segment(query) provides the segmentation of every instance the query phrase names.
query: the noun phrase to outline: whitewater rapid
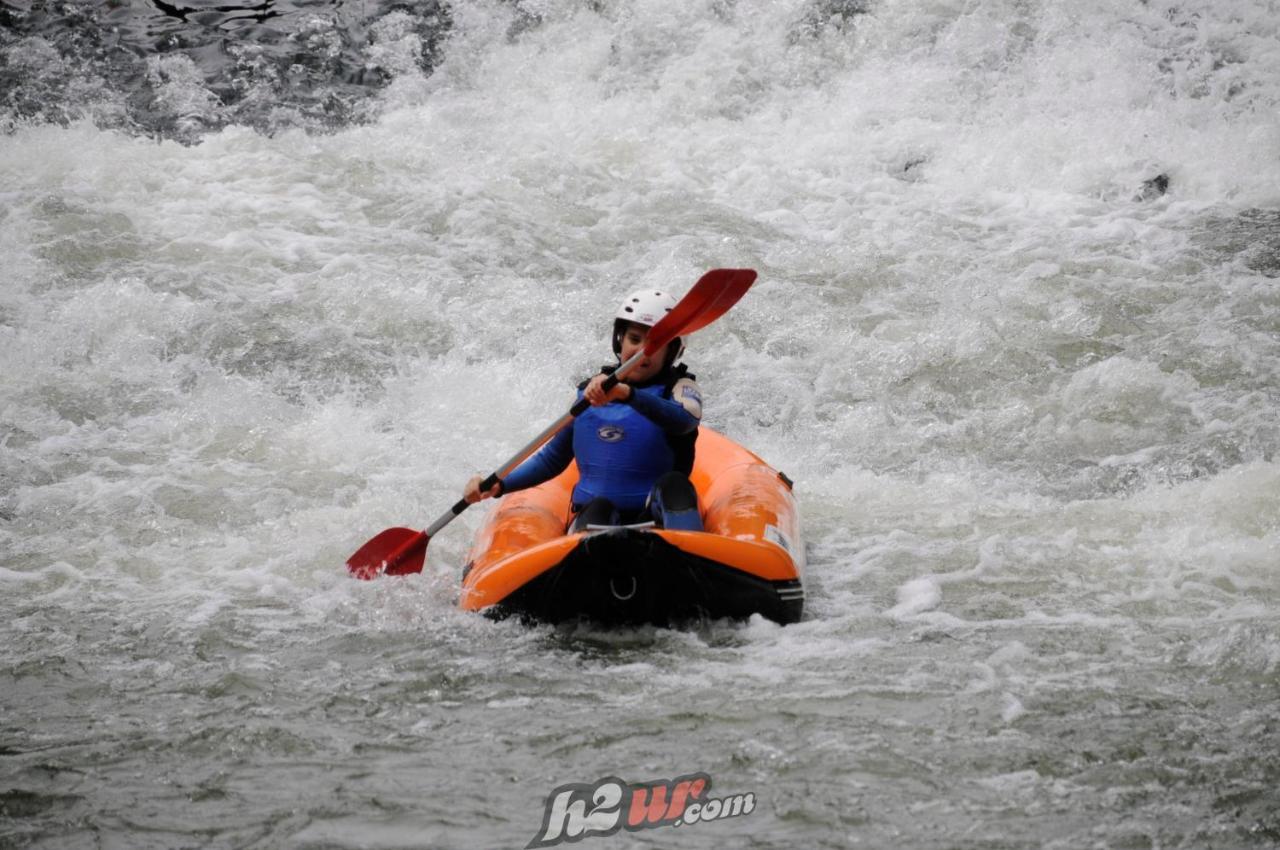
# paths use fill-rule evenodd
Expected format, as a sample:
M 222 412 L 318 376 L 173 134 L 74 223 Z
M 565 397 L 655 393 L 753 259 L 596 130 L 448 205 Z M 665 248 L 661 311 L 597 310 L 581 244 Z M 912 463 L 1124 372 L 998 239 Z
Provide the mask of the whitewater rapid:
M 128 66 L 108 51 L 81 69 L 63 36 L 85 22 L 37 22 L 3 40 L 0 208 L 0 845 L 29 847 L 523 847 L 534 838 L 553 788 L 615 776 L 633 782 L 708 773 L 716 796 L 754 793 L 754 811 L 730 820 L 584 840 L 583 847 L 1268 847 L 1280 842 L 1280 464 L 1280 9 L 1270 0 L 1053 4 L 1019 0 L 475 2 L 421 11 L 402 4 L 285 4 L 266 34 L 184 19 L 197 52 L 156 44 Z M 576 383 L 607 359 L 609 320 L 621 294 L 648 284 L 681 292 L 715 266 L 757 268 L 761 280 L 731 313 L 690 339 L 687 358 L 705 395 L 706 420 L 794 478 L 808 549 L 806 618 L 797 625 L 706 623 L 675 631 L 529 627 L 459 613 L 454 596 L 481 511 L 469 511 L 432 542 L 422 576 L 361 584 L 346 577 L 343 559 L 384 526 L 426 524 L 454 502 L 468 476 L 488 471 L 566 409 Z M 104 17 L 94 44 L 105 45 L 152 24 Z M 287 70 L 323 49 L 330 61 L 291 87 Z M 259 58 L 205 49 L 215 34 Z M 343 107 L 316 119 L 313 104 L 342 97 Z

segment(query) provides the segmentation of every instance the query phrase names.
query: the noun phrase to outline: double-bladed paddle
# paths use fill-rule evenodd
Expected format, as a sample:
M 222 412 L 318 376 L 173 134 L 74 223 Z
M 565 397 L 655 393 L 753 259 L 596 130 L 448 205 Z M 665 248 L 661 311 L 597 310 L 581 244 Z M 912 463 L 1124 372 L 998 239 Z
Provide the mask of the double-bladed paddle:
M 661 351 L 671 340 L 705 327 L 729 310 L 746 292 L 757 277 L 756 271 L 748 269 L 714 269 L 703 275 L 686 295 L 648 332 L 643 349 L 624 362 L 603 382 L 602 389 L 606 394 L 644 359 Z M 400 575 L 421 572 L 429 540 L 470 505 L 462 498 L 429 527 L 421 531 L 401 527 L 386 529 L 371 539 L 347 560 L 346 565 L 353 577 L 371 580 L 381 574 Z M 486 492 L 589 407 L 590 403 L 584 398 L 578 400 L 567 413 L 537 436 L 480 484 L 480 492 Z

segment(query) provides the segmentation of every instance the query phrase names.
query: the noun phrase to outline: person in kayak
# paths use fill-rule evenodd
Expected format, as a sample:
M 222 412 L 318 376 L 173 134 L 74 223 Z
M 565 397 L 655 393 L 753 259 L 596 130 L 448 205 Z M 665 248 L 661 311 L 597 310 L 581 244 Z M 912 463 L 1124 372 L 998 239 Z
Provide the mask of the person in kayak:
M 587 525 L 618 525 L 653 521 L 669 529 L 702 530 L 696 492 L 687 477 L 692 469 L 697 431 L 702 416 L 702 398 L 694 378 L 685 365 L 677 363 L 683 353 L 683 342 L 677 337 L 656 355 L 643 360 L 607 393 L 601 387 L 610 374 L 631 356 L 642 350 L 650 328 L 677 304 L 676 298 L 659 290 L 642 290 L 628 295 L 616 313 L 611 344 L 619 364 L 603 367 L 601 372 L 579 386 L 579 395 L 592 405 L 532 456 L 486 492 L 480 492 L 481 476 L 472 477 L 463 491 L 468 504 L 535 486 L 558 475 L 575 459 L 581 476 L 573 491 L 571 531 L 583 530 Z

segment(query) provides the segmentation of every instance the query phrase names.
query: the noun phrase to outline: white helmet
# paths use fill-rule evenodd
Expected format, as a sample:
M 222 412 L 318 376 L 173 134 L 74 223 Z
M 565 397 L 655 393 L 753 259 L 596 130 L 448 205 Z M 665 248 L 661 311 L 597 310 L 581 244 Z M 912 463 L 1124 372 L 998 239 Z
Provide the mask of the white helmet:
M 623 301 L 616 314 L 615 318 L 652 327 L 676 306 L 678 300 L 673 296 L 658 290 L 647 289 L 634 292 Z
M 616 312 L 613 333 L 613 349 L 616 356 L 621 357 L 621 345 L 624 332 L 630 322 L 650 327 L 654 326 L 676 306 L 678 299 L 674 296 L 659 290 L 646 289 L 634 292 L 625 298 Z M 681 338 L 675 337 L 668 346 L 663 369 L 670 368 L 683 353 L 684 347 Z

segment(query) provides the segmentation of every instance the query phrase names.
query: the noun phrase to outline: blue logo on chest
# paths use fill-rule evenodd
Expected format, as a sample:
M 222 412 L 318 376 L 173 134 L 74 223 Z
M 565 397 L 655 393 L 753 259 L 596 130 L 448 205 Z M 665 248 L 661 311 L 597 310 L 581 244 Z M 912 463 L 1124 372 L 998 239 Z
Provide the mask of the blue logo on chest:
M 597 436 L 601 441 L 612 443 L 621 441 L 625 435 L 624 431 L 620 426 L 613 424 L 607 424 L 600 427 L 597 431 Z

